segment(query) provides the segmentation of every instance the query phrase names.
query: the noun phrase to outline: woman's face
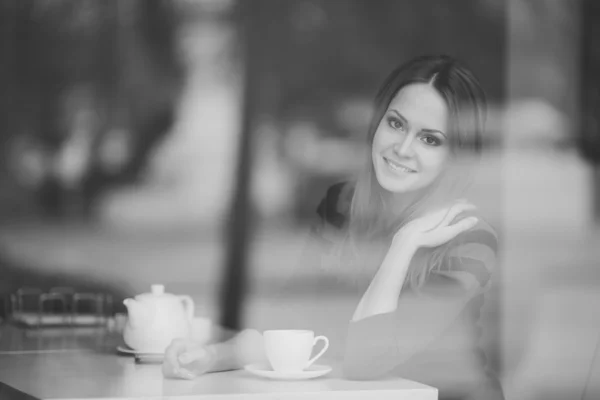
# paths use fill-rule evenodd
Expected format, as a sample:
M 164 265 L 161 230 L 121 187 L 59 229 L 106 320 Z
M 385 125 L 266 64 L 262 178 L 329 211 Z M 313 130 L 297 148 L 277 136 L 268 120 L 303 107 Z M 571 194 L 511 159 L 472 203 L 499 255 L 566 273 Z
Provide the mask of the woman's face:
M 447 130 L 449 114 L 447 104 L 439 93 L 433 86 L 423 83 L 415 83 L 403 87 L 390 103 L 386 112 L 380 122 L 375 133 L 372 146 L 372 159 L 377 180 L 382 188 L 393 193 L 408 193 L 428 187 L 446 167 L 450 154 L 450 147 Z

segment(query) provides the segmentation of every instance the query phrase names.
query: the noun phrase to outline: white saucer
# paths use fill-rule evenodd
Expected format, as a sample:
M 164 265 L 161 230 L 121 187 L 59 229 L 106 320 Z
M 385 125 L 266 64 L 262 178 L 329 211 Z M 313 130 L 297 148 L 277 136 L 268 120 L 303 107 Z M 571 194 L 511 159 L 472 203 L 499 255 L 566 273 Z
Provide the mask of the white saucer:
M 249 364 L 244 367 L 245 370 L 255 375 L 266 378 L 278 380 L 302 380 L 311 379 L 323 376 L 332 371 L 331 366 L 312 364 L 307 370 L 295 372 L 274 372 L 270 366 L 263 364 Z
M 156 352 L 139 351 L 129 348 L 130 347 L 120 345 L 116 347 L 116 350 L 120 353 L 134 355 L 139 355 L 137 356 L 143 355 L 160 356 L 164 356 L 164 353 Z

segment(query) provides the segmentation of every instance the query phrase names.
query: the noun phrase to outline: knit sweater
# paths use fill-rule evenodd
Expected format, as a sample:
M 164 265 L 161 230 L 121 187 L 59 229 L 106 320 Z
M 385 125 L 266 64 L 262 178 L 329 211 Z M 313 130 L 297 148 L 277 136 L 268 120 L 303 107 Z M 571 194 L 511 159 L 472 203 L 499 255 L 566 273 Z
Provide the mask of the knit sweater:
M 493 228 L 481 218 L 475 227 L 453 239 L 440 267 L 429 274 L 423 286 L 414 291 L 406 285 L 402 290 L 396 311 L 376 315 L 354 322 L 348 321 L 343 363 L 344 375 L 350 379 L 381 379 L 391 376 L 397 376 L 418 381 L 439 388 L 439 399 L 465 399 L 498 400 L 504 398 L 497 378 L 489 368 L 484 351 L 479 344 L 481 336 L 480 314 L 496 263 L 498 246 L 497 236 Z M 319 222 L 313 232 L 318 240 L 329 241 L 324 232 L 345 229 L 348 222 L 349 200 L 352 194 L 352 186 L 347 183 L 340 183 L 330 187 L 317 210 Z M 410 264 L 428 261 L 427 248 L 418 252 Z

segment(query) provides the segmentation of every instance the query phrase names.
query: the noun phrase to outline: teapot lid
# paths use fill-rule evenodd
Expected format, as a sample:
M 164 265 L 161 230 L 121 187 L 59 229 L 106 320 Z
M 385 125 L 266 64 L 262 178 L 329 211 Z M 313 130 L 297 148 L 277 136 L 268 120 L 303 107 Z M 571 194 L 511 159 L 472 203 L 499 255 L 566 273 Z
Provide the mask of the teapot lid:
M 151 284 L 151 290 L 149 293 L 145 293 L 139 294 L 135 296 L 136 300 L 148 300 L 169 299 L 173 299 L 178 300 L 178 297 L 173 294 L 165 293 L 165 286 L 162 284 Z
M 151 293 L 155 295 L 160 295 L 164 294 L 164 289 L 165 289 L 164 285 L 160 284 L 155 284 L 151 285 Z

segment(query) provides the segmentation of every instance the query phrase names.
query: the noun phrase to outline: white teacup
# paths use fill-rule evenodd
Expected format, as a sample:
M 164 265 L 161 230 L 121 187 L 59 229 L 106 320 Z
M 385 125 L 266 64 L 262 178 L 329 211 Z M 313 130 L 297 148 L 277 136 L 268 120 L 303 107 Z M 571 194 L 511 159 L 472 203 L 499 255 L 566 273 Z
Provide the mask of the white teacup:
M 277 372 L 295 372 L 302 371 L 308 368 L 325 353 L 329 346 L 329 341 L 327 337 L 323 336 L 319 336 L 315 337 L 314 332 L 309 330 L 266 330 L 263 335 L 266 354 L 273 370 Z M 310 358 L 314 345 L 321 340 L 324 342 L 324 346 L 318 354 L 312 358 Z

